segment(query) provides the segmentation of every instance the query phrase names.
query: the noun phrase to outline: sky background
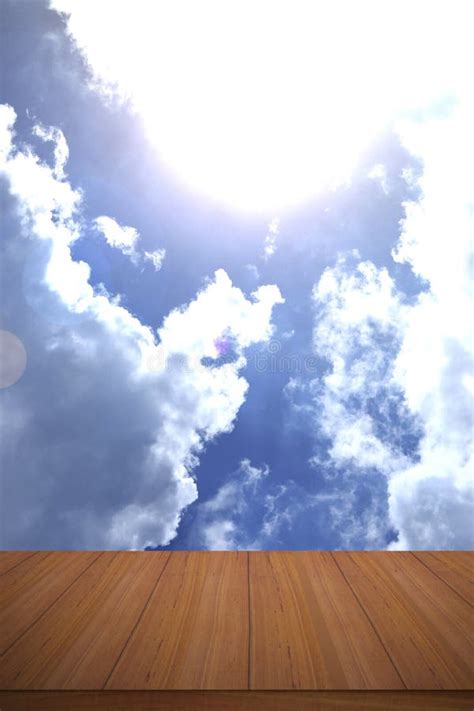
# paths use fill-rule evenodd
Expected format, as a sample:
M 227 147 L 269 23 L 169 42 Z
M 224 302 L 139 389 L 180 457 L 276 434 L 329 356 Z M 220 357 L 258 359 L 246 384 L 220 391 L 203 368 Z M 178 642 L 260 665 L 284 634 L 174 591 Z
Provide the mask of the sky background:
M 1 435 L 1 546 L 10 549 L 154 548 L 265 549 L 455 549 L 472 547 L 474 340 L 469 316 L 473 307 L 474 157 L 472 93 L 467 70 L 474 58 L 465 31 L 469 2 L 386 5 L 397 21 L 391 35 L 369 1 L 365 18 L 346 41 L 344 15 L 314 18 L 314 33 L 342 29 L 342 60 L 328 41 L 313 67 L 305 55 L 305 82 L 282 81 L 283 67 L 292 66 L 268 5 L 264 37 L 255 21 L 256 47 L 273 48 L 260 92 L 245 94 L 245 66 L 229 79 L 224 69 L 187 102 L 194 59 L 209 38 L 227 38 L 223 17 L 203 1 L 197 25 L 186 21 L 189 5 L 178 3 L 182 15 L 169 19 L 172 32 L 141 3 L 82 3 L 3 0 L 1 18 L 2 74 L 0 122 L 2 314 Z M 252 27 L 252 8 L 244 2 L 231 36 L 252 70 L 260 55 L 246 55 L 246 27 Z M 352 51 L 367 73 L 353 89 Z M 207 7 L 216 26 L 201 21 Z M 296 186 L 301 191 L 286 205 L 285 198 Z M 282 90 L 297 84 L 300 94 Z

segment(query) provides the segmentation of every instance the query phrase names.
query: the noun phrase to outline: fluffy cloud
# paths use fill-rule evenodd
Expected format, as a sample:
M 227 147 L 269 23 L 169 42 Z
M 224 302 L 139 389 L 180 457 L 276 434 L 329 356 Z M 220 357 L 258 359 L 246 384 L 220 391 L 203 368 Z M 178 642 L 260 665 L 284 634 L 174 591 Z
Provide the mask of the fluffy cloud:
M 165 249 L 161 248 L 151 252 L 145 250 L 141 252 L 138 247 L 140 236 L 138 232 L 134 227 L 121 225 L 114 219 L 108 216 L 98 216 L 94 222 L 97 229 L 104 237 L 109 246 L 118 249 L 136 265 L 142 260 L 151 262 L 156 272 L 161 269 L 166 253 Z
M 406 203 L 399 242 L 393 253 L 394 260 L 408 264 L 424 286 L 416 298 L 409 301 L 397 290 L 387 271 L 366 262 L 353 267 L 343 261 L 323 275 L 314 293 L 318 316 L 315 331 L 315 351 L 330 363 L 330 372 L 321 383 L 313 384 L 320 428 L 329 441 L 329 459 L 339 467 L 348 465 L 359 470 L 373 468 L 388 478 L 389 514 L 399 536 L 392 548 L 471 548 L 474 542 L 473 517 L 473 479 L 474 465 L 472 383 L 474 359 L 474 339 L 468 315 L 474 312 L 472 281 L 474 219 L 473 215 L 474 155 L 471 128 L 474 117 L 471 107 L 460 102 L 447 116 L 417 123 L 407 122 L 398 126 L 403 143 L 424 165 L 418 183 L 420 199 Z
M 474 372 L 474 335 L 470 316 L 474 311 L 473 274 L 474 256 L 474 145 L 472 139 L 473 107 L 460 103 L 447 118 L 400 126 L 401 138 L 408 149 L 423 161 L 424 169 L 419 181 L 421 199 L 407 204 L 399 243 L 394 253 L 394 260 L 407 263 L 426 286 L 407 316 L 403 342 L 395 363 L 394 380 L 403 391 L 409 408 L 423 423 L 424 435 L 420 444 L 419 461 L 392 476 L 389 487 L 392 518 L 400 533 L 399 545 L 404 548 L 457 547 L 472 548 L 474 542 L 473 505 L 474 482 L 473 399 L 469 384 Z
M 238 468 L 217 491 L 213 497 L 199 505 L 195 524 L 193 530 L 193 536 L 204 548 L 212 550 L 249 549 L 262 547 L 260 542 L 252 538 L 252 530 L 256 516 L 256 510 L 261 504 L 262 508 L 261 514 L 265 519 L 266 500 L 263 485 L 269 474 L 269 467 L 265 464 L 260 467 L 253 466 L 249 459 L 243 459 L 240 463 Z M 257 526 L 261 524 L 257 517 Z
M 7 224 L 1 254 L 5 325 L 22 340 L 28 355 L 28 367 L 20 382 L 2 392 L 4 411 L 9 413 L 2 425 L 2 545 L 9 548 L 134 548 L 167 543 L 175 536 L 182 510 L 198 497 L 192 472 L 207 441 L 231 429 L 249 386 L 239 372 L 245 364 L 244 348 L 267 338 L 272 334 L 271 311 L 282 299 L 276 286 L 262 286 L 249 301 L 221 269 L 190 304 L 170 313 L 156 335 L 102 289 L 92 289 L 89 264 L 72 260 L 71 246 L 80 235 L 81 194 L 62 178 L 57 157 L 53 168 L 40 161 L 31 148 L 15 148 L 13 129 L 16 113 L 6 105 L 0 109 L 1 175 L 8 188 L 5 217 Z M 235 362 L 218 365 L 215 342 L 225 334 L 232 341 L 236 354 Z
M 100 216 L 95 219 L 95 224 L 97 228 L 103 235 L 106 241 L 109 246 L 119 249 L 122 253 L 130 258 L 132 262 L 137 263 L 138 259 L 138 255 L 136 247 L 139 236 L 138 232 L 134 227 L 120 225 L 115 219 L 107 216 Z
M 404 404 L 400 394 L 391 385 L 394 358 L 400 346 L 401 332 L 405 309 L 396 291 L 394 283 L 386 269 L 378 270 L 370 261 L 351 265 L 359 256 L 356 251 L 350 257 L 340 258 L 336 267 L 325 271 L 313 293 L 317 316 L 314 334 L 314 345 L 316 354 L 331 364 L 330 372 L 322 378 L 322 388 L 315 382 L 313 386 L 317 400 L 317 416 L 320 433 L 331 441 L 329 456 L 340 465 L 353 465 L 364 468 L 375 468 L 386 474 L 400 466 L 404 459 L 399 433 L 389 426 L 392 418 L 405 419 Z M 377 431 L 385 424 L 385 435 L 382 439 Z

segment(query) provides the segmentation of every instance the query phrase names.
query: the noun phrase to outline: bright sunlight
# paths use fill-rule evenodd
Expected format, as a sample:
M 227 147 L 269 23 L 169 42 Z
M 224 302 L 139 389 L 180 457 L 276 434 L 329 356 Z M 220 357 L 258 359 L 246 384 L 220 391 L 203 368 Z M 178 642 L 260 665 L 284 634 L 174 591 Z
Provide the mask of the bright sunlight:
M 458 31 L 455 43 L 445 18 L 439 19 L 436 2 L 346 2 L 339 0 L 323 3 L 314 1 L 242 0 L 226 2 L 213 0 L 167 2 L 97 3 L 94 7 L 94 28 L 89 21 L 90 13 L 77 10 L 71 19 L 71 30 L 81 48 L 86 50 L 98 79 L 130 100 L 143 119 L 147 134 L 164 162 L 193 190 L 237 209 L 271 213 L 303 202 L 325 188 L 346 182 L 362 153 L 393 119 L 403 117 L 404 110 L 429 106 L 433 85 L 437 94 L 445 79 L 453 85 L 452 66 L 462 66 L 458 55 L 465 48 Z M 419 33 L 423 33 L 423 54 L 418 51 Z M 112 16 L 113 30 L 110 34 L 105 30 Z M 62 0 L 57 3 L 63 11 L 68 3 Z M 425 19 L 428 6 L 430 19 L 428 28 Z

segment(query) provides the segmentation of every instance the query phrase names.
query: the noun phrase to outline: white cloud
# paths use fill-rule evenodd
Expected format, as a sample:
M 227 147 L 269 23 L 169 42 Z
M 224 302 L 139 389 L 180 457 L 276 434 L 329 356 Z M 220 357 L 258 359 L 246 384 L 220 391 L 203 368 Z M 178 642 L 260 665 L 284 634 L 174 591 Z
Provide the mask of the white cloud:
M 406 147 L 423 162 L 420 199 L 406 203 L 400 238 L 393 255 L 396 261 L 407 263 L 426 286 L 414 300 L 405 302 L 386 271 L 364 262 L 353 269 L 342 262 L 324 274 L 314 291 L 319 313 L 315 331 L 315 350 L 332 364 L 319 389 L 314 383 L 320 428 L 330 441 L 330 457 L 338 466 L 373 467 L 388 477 L 390 519 L 400 535 L 393 548 L 471 548 L 474 541 L 473 509 L 474 461 L 472 397 L 468 386 L 474 365 L 474 336 L 468 314 L 474 313 L 473 289 L 474 235 L 474 146 L 471 135 L 474 116 L 471 108 L 461 101 L 447 116 L 422 122 L 401 124 L 399 130 Z M 417 452 L 402 447 L 403 437 L 421 435 Z
M 304 505 L 302 498 L 298 501 L 293 495 L 288 496 L 288 491 L 292 492 L 294 482 L 290 481 L 288 483 L 280 485 L 265 494 L 264 499 L 264 509 L 260 529 L 253 544 L 253 548 L 261 549 L 265 548 L 265 543 L 271 542 L 269 547 L 274 547 L 283 529 L 291 530 L 294 519 L 304 511 L 307 512 L 311 507 L 311 498 L 305 497 Z
M 152 544 L 167 544 L 176 534 L 182 510 L 198 497 L 192 472 L 207 441 L 231 429 L 249 386 L 239 373 L 245 362 L 243 349 L 272 335 L 271 314 L 274 305 L 282 301 L 277 287 L 261 286 L 249 301 L 221 269 L 189 305 L 169 313 L 158 333 L 159 344 L 152 332 L 103 290 L 94 290 L 89 282 L 90 265 L 72 260 L 71 246 L 80 235 L 81 195 L 30 150 L 17 148 L 13 143 L 14 110 L 5 106 L 0 108 L 1 171 L 10 192 L 6 204 L 9 220 L 19 228 L 9 229 L 2 244 L 4 311 L 10 330 L 17 330 L 29 357 L 28 374 L 4 394 L 9 418 L 5 418 L 1 443 L 3 508 L 2 545 L 11 548 L 138 548 Z M 204 356 L 217 357 L 214 341 L 225 332 L 232 339 L 238 358 L 219 367 L 207 367 L 200 362 Z
M 388 195 L 389 191 L 389 185 L 388 181 L 386 167 L 382 164 L 378 163 L 372 167 L 372 169 L 368 172 L 367 177 L 379 183 L 381 188 L 385 195 Z
M 0 119 L 2 130 L 0 133 L 0 157 L 4 162 L 11 149 L 11 144 L 14 133 L 14 126 L 16 119 L 16 115 L 14 109 L 10 106 L 6 104 L 0 104 Z
M 323 377 L 322 388 L 317 395 L 317 418 L 321 433 L 331 440 L 330 456 L 340 464 L 376 468 L 387 473 L 400 465 L 404 456 L 395 445 L 380 439 L 375 430 L 375 423 L 368 411 L 369 403 L 376 404 L 378 417 L 386 417 L 383 408 L 393 403 L 401 414 L 402 402 L 394 402 L 395 393 L 390 392 L 390 380 L 392 376 L 393 357 L 398 347 L 405 309 L 396 293 L 395 286 L 386 269 L 379 270 L 369 262 L 359 262 L 353 270 L 346 259 L 340 259 L 335 268 L 326 270 L 314 290 L 313 296 L 317 310 L 317 318 L 314 334 L 315 353 L 331 364 L 331 371 Z M 351 256 L 351 261 L 357 260 L 359 255 L 356 251 Z
M 139 256 L 136 250 L 137 243 L 139 238 L 139 233 L 135 228 L 128 226 L 121 225 L 113 218 L 106 216 L 100 216 L 95 219 L 95 224 L 97 228 L 103 235 L 106 241 L 109 246 L 119 249 L 122 253 L 130 258 L 132 262 L 137 263 Z
M 375 487 L 361 483 L 358 476 L 345 476 L 342 481 L 328 482 L 324 491 L 313 493 L 298 485 L 289 476 L 284 484 L 273 481 L 268 466 L 256 467 L 250 464 L 249 460 L 242 460 L 237 470 L 228 477 L 212 498 L 197 506 L 197 513 L 190 540 L 212 550 L 231 549 L 261 550 L 304 545 L 308 547 L 331 545 L 340 548 L 352 548 L 356 547 L 379 548 L 385 545 L 387 530 L 386 502 L 376 493 L 368 494 L 367 489 Z
M 262 486 L 270 472 L 269 467 L 265 464 L 260 467 L 253 466 L 249 459 L 243 459 L 240 463 L 238 468 L 220 487 L 212 498 L 199 505 L 197 515 L 197 522 L 192 533 L 204 547 L 211 550 L 248 549 L 256 547 L 256 542 L 252 541 L 246 521 L 247 517 L 255 515 L 255 508 L 262 493 Z
M 273 218 L 267 227 L 267 231 L 264 242 L 264 246 L 263 257 L 264 261 L 268 261 L 275 253 L 277 248 L 277 238 L 279 234 L 280 230 L 280 223 L 279 218 Z
M 161 268 L 166 255 L 166 251 L 163 247 L 152 251 L 141 250 L 139 246 L 140 236 L 136 228 L 120 224 L 113 218 L 104 215 L 96 218 L 94 221 L 96 228 L 104 237 L 108 245 L 119 250 L 130 259 L 132 263 L 136 266 L 141 262 L 150 262 L 158 273 Z
M 395 261 L 407 262 L 428 287 L 409 312 L 402 346 L 396 361 L 394 378 L 405 394 L 408 405 L 424 424 L 424 435 L 420 447 L 420 461 L 393 477 L 389 486 L 392 517 L 401 534 L 401 547 L 472 547 L 474 541 L 473 506 L 474 480 L 473 402 L 467 383 L 474 370 L 474 332 L 469 314 L 474 313 L 474 145 L 472 139 L 473 107 L 460 102 L 448 117 L 423 123 L 401 125 L 399 130 L 406 147 L 423 162 L 423 173 L 419 180 L 422 195 L 418 202 L 407 203 L 399 244 L 394 252 Z
M 358 489 L 354 481 L 348 480 L 341 490 L 328 498 L 327 505 L 329 509 L 331 525 L 335 534 L 339 536 L 339 549 L 350 549 L 361 546 L 365 549 L 379 549 L 385 547 L 387 528 L 387 521 L 386 510 L 378 494 L 373 495 L 367 505 L 362 506 L 357 495 Z
M 153 265 L 155 271 L 160 271 L 161 268 L 166 255 L 166 251 L 163 247 L 152 252 L 144 251 L 144 257 L 145 261 L 150 261 Z
M 234 550 L 238 547 L 234 538 L 235 530 L 235 524 L 229 520 L 216 520 L 209 524 L 208 525 L 203 532 L 205 548 L 209 550 Z
M 60 180 L 65 177 L 64 169 L 69 157 L 69 149 L 63 132 L 58 127 L 46 127 L 41 124 L 36 124 L 33 129 L 34 136 L 35 135 L 46 142 L 52 142 L 54 145 L 54 164 L 53 173 L 56 178 Z
M 202 357 L 219 358 L 219 339 L 226 336 L 238 344 L 238 355 L 245 348 L 256 342 L 267 340 L 272 336 L 274 328 L 271 322 L 271 313 L 274 305 L 283 302 L 279 289 L 273 285 L 261 286 L 251 294 L 252 300 L 246 299 L 242 292 L 233 286 L 231 280 L 222 268 L 215 273 L 215 280 L 206 287 L 188 307 L 185 311 L 177 309 L 171 312 L 165 319 L 159 332 L 160 342 L 155 352 L 157 364 L 166 363 L 177 352 L 186 354 L 186 360 L 193 368 L 198 367 Z M 229 365 L 232 371 L 234 363 L 222 365 L 221 370 Z M 240 367 L 244 363 L 242 355 L 238 361 Z M 172 344 L 171 351 L 168 344 Z M 210 373 L 214 371 L 206 369 Z
M 260 278 L 260 273 L 258 267 L 254 264 L 251 263 L 246 265 L 246 268 L 252 277 L 258 281 Z
M 254 490 L 269 474 L 269 467 L 265 463 L 261 468 L 252 466 L 250 460 L 245 459 L 241 461 L 240 467 L 241 471 L 245 478 L 245 483 L 247 487 Z

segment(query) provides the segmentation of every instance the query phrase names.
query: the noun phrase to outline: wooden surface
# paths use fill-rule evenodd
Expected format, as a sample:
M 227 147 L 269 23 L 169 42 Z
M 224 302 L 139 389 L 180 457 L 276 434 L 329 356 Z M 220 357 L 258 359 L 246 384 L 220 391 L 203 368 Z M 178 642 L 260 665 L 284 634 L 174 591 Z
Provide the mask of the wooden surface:
M 2 711 L 396 711 L 473 711 L 474 693 L 466 691 L 311 691 L 95 691 L 83 692 L 67 691 L 39 692 L 0 692 L 0 707 Z
M 309 552 L 302 555 L 289 552 L 255 552 L 250 557 L 250 587 L 252 640 L 251 649 L 251 688 L 260 689 L 291 688 L 322 689 L 337 689 L 404 688 L 404 684 L 368 618 L 344 579 L 330 552 Z
M 248 689 L 263 692 L 254 697 L 265 708 L 279 709 L 269 690 L 319 690 L 316 708 L 343 708 L 320 694 L 336 690 L 385 690 L 407 694 L 406 690 L 469 690 L 473 689 L 472 594 L 473 555 L 469 553 L 321 552 L 50 552 L 0 553 L 0 689 L 7 690 L 112 690 L 230 690 L 246 692 L 243 696 L 222 696 L 220 701 L 249 698 Z M 380 708 L 384 697 L 385 708 L 399 708 L 397 695 L 372 697 L 364 708 Z M 167 695 L 154 698 L 152 708 L 168 708 Z M 21 698 L 9 693 L 0 707 L 3 711 Z M 455 695 L 457 706 L 438 706 L 455 709 L 470 695 Z M 214 709 L 215 694 L 202 701 L 211 705 L 194 707 Z M 34 694 L 26 701 L 34 706 L 45 698 Z M 413 708 L 439 708 L 416 706 L 420 696 L 412 695 Z M 85 705 L 97 697 L 83 695 Z
M 105 686 L 109 689 L 132 688 L 163 688 L 172 689 L 197 688 L 246 689 L 248 684 L 249 615 L 248 610 L 248 555 L 235 552 L 177 552 L 171 554 L 164 574 L 158 583 L 140 621 Z
M 98 553 L 86 553 L 79 556 L 55 552 L 50 554 L 40 553 L 33 557 L 27 558 L 22 564 L 18 565 L 2 576 L 0 587 L 0 654 L 4 654 L 15 641 L 19 641 L 34 623 L 54 605 L 56 610 L 60 609 L 64 610 L 63 603 L 59 608 L 58 603 L 60 599 L 98 557 Z
M 412 554 L 392 554 L 373 552 L 367 553 L 334 554 L 335 559 L 345 577 L 374 626 L 407 688 L 414 689 L 452 689 L 473 687 L 472 667 L 474 658 L 472 636 L 472 607 Z

